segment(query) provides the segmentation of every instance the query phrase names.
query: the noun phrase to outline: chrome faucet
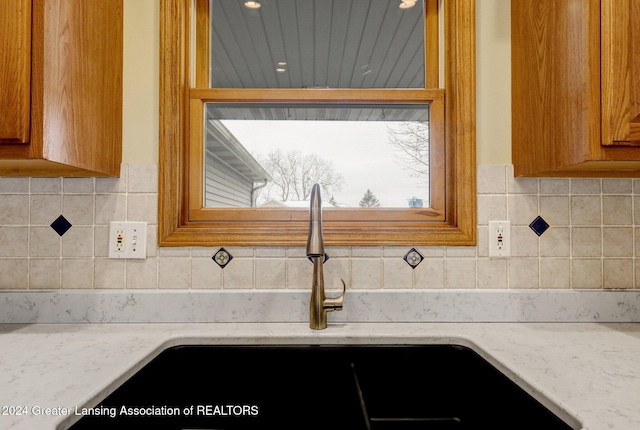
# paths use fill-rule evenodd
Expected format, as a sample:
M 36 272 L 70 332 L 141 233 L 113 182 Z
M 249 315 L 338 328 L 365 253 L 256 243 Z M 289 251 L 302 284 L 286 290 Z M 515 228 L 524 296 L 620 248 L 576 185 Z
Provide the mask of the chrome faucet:
M 317 330 L 325 329 L 327 326 L 327 312 L 342 310 L 344 297 L 346 290 L 345 282 L 341 279 L 343 286 L 342 294 L 336 298 L 325 298 L 323 265 L 325 257 L 322 229 L 322 211 L 321 202 L 320 187 L 317 183 L 312 186 L 310 205 L 310 218 L 309 231 L 306 251 L 313 264 L 312 291 L 310 305 L 310 328 Z

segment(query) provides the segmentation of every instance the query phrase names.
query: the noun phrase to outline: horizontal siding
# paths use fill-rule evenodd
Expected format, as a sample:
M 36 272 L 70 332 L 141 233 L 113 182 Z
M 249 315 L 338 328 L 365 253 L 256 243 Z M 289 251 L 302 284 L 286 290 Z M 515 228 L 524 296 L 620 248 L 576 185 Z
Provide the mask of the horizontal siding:
M 215 157 L 207 154 L 205 162 L 205 174 L 204 195 L 205 207 L 252 207 L 252 196 L 253 182 L 242 175 Z

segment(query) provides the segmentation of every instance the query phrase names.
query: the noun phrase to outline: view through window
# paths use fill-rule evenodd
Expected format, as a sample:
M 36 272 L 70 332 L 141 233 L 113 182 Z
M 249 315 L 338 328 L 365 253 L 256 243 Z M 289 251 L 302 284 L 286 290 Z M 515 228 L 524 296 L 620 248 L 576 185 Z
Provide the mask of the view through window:
M 400 208 L 429 206 L 429 135 L 428 106 L 414 107 L 401 106 L 390 109 L 378 108 L 335 108 L 331 114 L 324 113 L 320 115 L 313 109 L 295 109 L 295 116 L 333 118 L 329 120 L 274 120 L 207 119 L 205 139 L 205 178 L 204 197 L 205 207 L 307 207 L 312 184 L 319 183 L 323 190 L 324 206 L 328 208 L 389 207 Z M 239 110 L 246 114 L 247 108 L 212 106 L 209 110 L 212 116 L 239 117 Z M 377 118 L 377 120 L 346 121 L 347 111 L 361 118 Z M 410 121 L 398 120 L 402 117 L 411 117 Z M 293 116 L 290 109 L 284 115 Z

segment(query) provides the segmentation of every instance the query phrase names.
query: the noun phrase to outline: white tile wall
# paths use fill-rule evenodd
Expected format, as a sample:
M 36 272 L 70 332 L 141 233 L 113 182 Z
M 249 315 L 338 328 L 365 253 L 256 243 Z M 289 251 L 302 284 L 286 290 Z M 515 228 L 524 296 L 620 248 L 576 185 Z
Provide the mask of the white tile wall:
M 636 255 L 640 242 L 640 179 L 514 179 L 512 166 L 480 165 L 478 171 L 478 247 L 417 247 L 426 259 L 414 270 L 401 259 L 411 247 L 338 247 L 326 249 L 331 257 L 325 267 L 325 283 L 329 289 L 339 289 L 341 277 L 350 288 L 378 290 L 403 288 L 426 289 L 567 289 L 612 289 L 640 287 L 640 260 Z M 158 248 L 155 244 L 157 239 L 157 166 L 153 164 L 123 164 L 122 178 L 0 178 L 0 289 L 291 289 L 310 288 L 311 267 L 302 247 L 226 247 L 235 258 L 222 270 L 210 259 L 219 247 Z M 118 261 L 106 259 L 108 225 L 111 220 L 148 221 L 149 244 L 147 260 Z M 512 257 L 508 259 L 489 259 L 487 245 L 488 221 L 510 219 L 512 227 Z M 60 238 L 49 226 L 62 213 L 74 226 Z M 539 214 L 552 226 L 540 238 L 527 225 Z

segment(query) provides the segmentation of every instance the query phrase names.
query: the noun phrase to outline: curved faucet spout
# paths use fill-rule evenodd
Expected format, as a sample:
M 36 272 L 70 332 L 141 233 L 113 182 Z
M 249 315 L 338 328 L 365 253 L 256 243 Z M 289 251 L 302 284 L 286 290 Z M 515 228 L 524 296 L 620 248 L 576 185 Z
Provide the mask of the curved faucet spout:
M 326 298 L 325 294 L 323 266 L 325 257 L 322 229 L 322 213 L 320 189 L 319 184 L 314 184 L 311 193 L 309 231 L 307 245 L 307 255 L 311 260 L 313 264 L 312 290 L 310 304 L 310 328 L 318 330 L 327 328 L 327 312 L 342 310 L 344 297 L 346 290 L 346 285 L 342 279 L 343 291 L 339 297 L 333 298 Z

